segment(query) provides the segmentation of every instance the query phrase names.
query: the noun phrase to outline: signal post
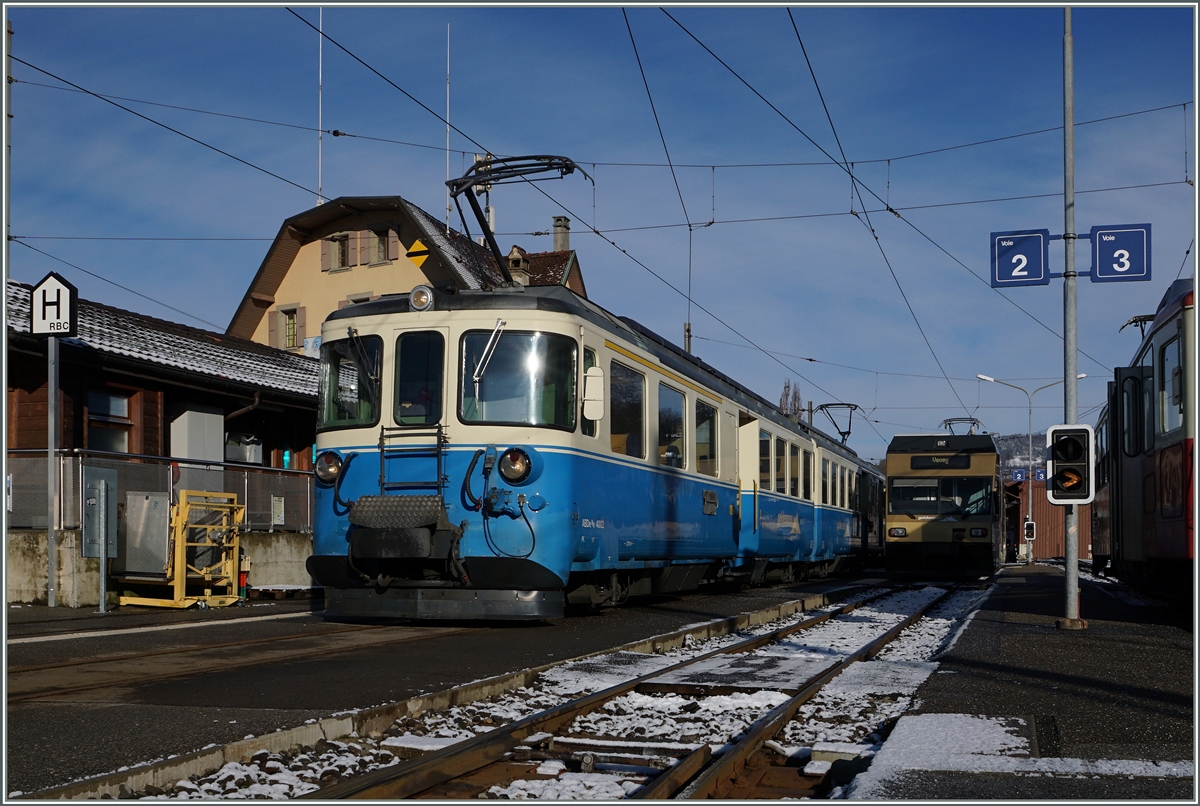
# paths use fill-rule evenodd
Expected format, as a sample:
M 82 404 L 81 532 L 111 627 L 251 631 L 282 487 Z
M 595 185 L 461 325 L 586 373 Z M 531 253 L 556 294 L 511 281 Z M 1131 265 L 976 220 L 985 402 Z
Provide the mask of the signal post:
M 1064 8 L 1064 234 L 1051 236 L 1046 229 L 993 232 L 990 237 L 991 286 L 997 288 L 1032 285 L 1048 285 L 1052 278 L 1063 278 L 1064 346 L 1064 425 L 1054 426 L 1047 432 L 1047 447 L 1051 454 L 1048 465 L 1047 494 L 1051 503 L 1064 507 L 1064 524 L 1066 595 L 1065 617 L 1056 623 L 1062 629 L 1086 629 L 1086 623 L 1079 615 L 1078 558 L 1078 505 L 1090 502 L 1095 491 L 1091 465 L 1094 454 L 1094 434 L 1090 426 L 1077 425 L 1077 277 L 1086 276 L 1094 283 L 1151 280 L 1151 224 L 1095 226 L 1085 235 L 1075 233 L 1073 102 L 1073 43 L 1070 7 Z M 1065 264 L 1063 274 L 1051 274 L 1048 263 L 1048 241 L 1061 239 L 1065 246 Z M 1075 266 L 1075 243 L 1080 238 L 1091 241 L 1091 271 L 1077 272 Z

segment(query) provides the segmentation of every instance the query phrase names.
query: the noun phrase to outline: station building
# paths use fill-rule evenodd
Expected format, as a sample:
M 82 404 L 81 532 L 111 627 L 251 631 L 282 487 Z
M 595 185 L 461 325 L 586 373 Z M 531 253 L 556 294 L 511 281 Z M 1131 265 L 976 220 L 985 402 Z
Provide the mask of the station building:
M 504 281 L 489 250 L 445 225 L 420 208 L 398 196 L 379 197 L 340 197 L 284 221 L 242 298 L 225 333 L 291 352 L 317 356 L 322 321 L 333 311 L 387 294 L 406 293 L 419 284 L 479 288 Z M 577 255 L 569 246 L 569 218 L 554 217 L 554 250 L 531 254 L 514 244 L 506 258 L 513 278 L 526 285 L 564 285 L 585 298 L 586 291 Z

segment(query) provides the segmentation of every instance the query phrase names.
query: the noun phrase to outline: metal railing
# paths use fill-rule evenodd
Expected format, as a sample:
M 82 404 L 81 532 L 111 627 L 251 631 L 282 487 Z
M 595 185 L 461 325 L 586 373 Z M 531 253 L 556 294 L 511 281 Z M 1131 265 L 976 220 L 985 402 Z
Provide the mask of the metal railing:
M 84 465 L 117 471 L 117 501 L 123 505 L 126 492 L 145 492 L 170 493 L 174 502 L 180 489 L 196 489 L 237 494 L 239 502 L 245 504 L 244 530 L 312 532 L 314 475 L 309 471 L 290 470 L 242 464 L 74 449 L 60 451 L 56 457 L 59 467 L 59 529 L 76 529 L 80 527 L 83 505 L 81 490 Z M 47 450 L 8 450 L 6 474 L 6 522 L 9 529 L 47 529 Z

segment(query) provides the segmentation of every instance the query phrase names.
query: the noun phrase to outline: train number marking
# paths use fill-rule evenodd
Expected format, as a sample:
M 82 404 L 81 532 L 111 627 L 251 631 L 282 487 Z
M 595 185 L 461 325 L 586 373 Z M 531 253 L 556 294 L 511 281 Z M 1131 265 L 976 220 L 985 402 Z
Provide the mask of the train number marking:
M 605 529 L 605 523 L 603 519 L 594 520 L 587 518 L 583 518 L 580 525 L 585 528 Z

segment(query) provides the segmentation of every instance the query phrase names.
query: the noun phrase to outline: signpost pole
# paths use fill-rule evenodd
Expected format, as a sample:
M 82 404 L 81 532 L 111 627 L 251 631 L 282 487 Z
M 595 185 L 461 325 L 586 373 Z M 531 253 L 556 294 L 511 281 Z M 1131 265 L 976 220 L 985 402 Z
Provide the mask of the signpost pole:
M 1064 423 L 1071 424 L 1077 423 L 1077 311 L 1075 251 L 1074 150 L 1073 119 L 1073 46 L 1071 8 L 1064 8 L 1064 38 L 1063 42 L 1064 64 L 1064 210 L 1065 218 L 1063 238 L 1065 249 L 1064 296 Z M 1087 624 L 1079 617 L 1078 553 L 1078 511 L 1076 506 L 1068 505 L 1064 511 L 1065 577 L 1065 618 L 1058 621 L 1058 627 L 1066 629 L 1085 629 Z
M 57 606 L 56 578 L 57 574 L 56 539 L 60 511 L 59 470 L 57 458 L 59 423 L 58 397 L 59 387 L 59 337 L 75 337 L 77 325 L 77 289 L 52 271 L 30 291 L 30 332 L 32 336 L 46 338 L 47 344 L 47 533 L 48 567 L 47 604 L 51 607 Z
M 48 607 L 57 606 L 56 597 L 56 532 L 58 508 L 58 469 L 56 464 L 57 442 L 59 372 L 58 364 L 59 339 L 53 336 L 47 339 L 48 377 L 47 381 L 48 411 L 47 491 L 48 517 L 47 521 L 48 549 Z

